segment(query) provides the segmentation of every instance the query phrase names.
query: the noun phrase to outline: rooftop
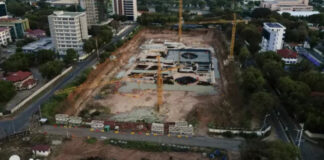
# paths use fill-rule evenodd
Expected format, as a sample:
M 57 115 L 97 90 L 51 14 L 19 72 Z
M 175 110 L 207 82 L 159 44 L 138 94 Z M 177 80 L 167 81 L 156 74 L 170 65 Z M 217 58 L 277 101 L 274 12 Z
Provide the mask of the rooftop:
M 41 49 L 49 50 L 53 48 L 54 46 L 52 42 L 52 39 L 50 38 L 43 38 L 37 41 L 35 41 L 26 45 L 21 48 L 24 50 L 29 50 L 34 51 L 43 50 Z
M 44 151 L 42 152 L 47 151 L 51 148 L 50 147 L 49 145 L 37 145 L 31 148 L 33 149 L 31 150 L 36 151 Z
M 271 28 L 284 28 L 284 26 L 279 23 L 265 23 L 263 24 Z
M 297 58 L 298 56 L 299 55 L 295 52 L 291 50 L 287 49 L 280 49 L 282 50 L 278 50 L 277 52 L 281 57 L 286 58 Z
M 8 75 L 10 76 L 5 77 L 5 79 L 12 82 L 16 82 L 24 80 L 28 77 L 32 75 L 32 74 L 33 73 L 29 72 L 17 71 L 19 72 L 15 72 Z
M 9 28 L 7 27 L 0 27 L 0 32 L 7 30 L 9 30 Z
M 60 11 L 54 11 L 52 15 L 55 16 L 64 16 L 71 17 L 78 16 L 86 13 L 84 12 L 74 12 Z
M 29 35 L 30 34 L 36 35 L 45 34 L 45 31 L 40 29 L 36 29 L 34 30 L 28 30 L 26 31 Z

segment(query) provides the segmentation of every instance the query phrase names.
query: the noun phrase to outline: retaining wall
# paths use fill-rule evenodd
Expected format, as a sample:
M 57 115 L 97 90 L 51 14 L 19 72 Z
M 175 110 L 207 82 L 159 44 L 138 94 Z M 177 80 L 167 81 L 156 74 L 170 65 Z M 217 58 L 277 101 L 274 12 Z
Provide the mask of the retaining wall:
M 256 134 L 258 136 L 262 136 L 266 134 L 267 132 L 271 130 L 271 126 L 268 126 L 266 129 L 262 130 L 257 130 L 253 131 L 247 130 L 239 130 L 223 129 L 214 129 L 210 128 L 209 127 L 208 132 L 212 133 L 216 133 L 220 134 L 224 133 L 229 132 L 233 134 L 241 134 L 239 133 L 248 134 Z
M 314 133 L 311 132 L 307 130 L 306 129 L 304 133 L 310 138 L 320 139 L 324 139 L 324 134 Z

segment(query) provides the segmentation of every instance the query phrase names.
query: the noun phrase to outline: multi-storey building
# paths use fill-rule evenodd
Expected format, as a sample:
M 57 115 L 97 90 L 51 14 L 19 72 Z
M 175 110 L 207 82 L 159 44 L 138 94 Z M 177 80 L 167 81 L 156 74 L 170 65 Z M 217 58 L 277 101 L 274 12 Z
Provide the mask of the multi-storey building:
M 309 0 L 263 0 L 265 1 L 261 2 L 260 6 L 264 8 L 268 8 L 273 11 L 308 11 L 312 11 L 313 9 L 313 7 L 309 5 Z
M 284 26 L 279 23 L 264 23 L 264 25 L 262 35 L 262 41 L 260 45 L 261 47 L 261 51 L 275 51 L 275 52 L 280 49 L 282 49 L 284 40 L 283 41 L 286 28 Z
M 55 11 L 53 14 L 48 16 L 49 23 L 51 36 L 53 40 L 53 43 L 55 47 L 55 50 L 61 55 L 65 55 L 66 51 L 66 50 L 71 48 L 78 52 L 79 54 L 83 54 L 83 40 L 85 40 L 89 38 L 87 25 L 87 18 L 85 13 L 83 12 L 71 12 L 59 11 Z
M 113 13 L 119 15 L 123 15 L 125 16 L 130 20 L 136 21 L 138 16 L 137 7 L 137 0 L 113 0 L 112 7 L 113 5 Z
M 88 26 L 96 25 L 102 22 L 107 20 L 110 14 L 111 16 L 112 12 L 112 0 L 80 0 L 80 5 L 83 10 L 85 10 L 87 16 L 87 20 Z
M 0 4 L 0 18 L 8 18 L 8 14 L 7 9 L 5 2 L 1 1 Z
M 7 46 L 8 44 L 8 43 L 12 42 L 12 39 L 10 33 L 10 28 L 6 27 L 0 27 L 0 45 L 2 45 Z
M 9 27 L 10 29 L 10 33 L 13 40 L 17 39 L 21 39 L 24 38 L 25 34 L 25 31 L 30 29 L 29 24 L 29 23 L 28 19 L 24 19 L 10 18 L 0 18 L 0 27 Z

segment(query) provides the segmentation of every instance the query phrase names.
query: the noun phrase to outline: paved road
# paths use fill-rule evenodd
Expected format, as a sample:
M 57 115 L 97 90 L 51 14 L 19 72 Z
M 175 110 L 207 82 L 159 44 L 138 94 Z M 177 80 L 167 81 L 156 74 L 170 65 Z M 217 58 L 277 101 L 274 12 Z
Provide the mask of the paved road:
M 290 142 L 296 145 L 297 145 L 297 141 L 298 131 L 301 127 L 292 119 L 291 119 L 287 112 L 283 109 L 283 106 L 276 110 L 280 113 L 279 116 L 275 116 L 277 117 L 277 123 L 281 123 L 279 124 L 283 127 L 274 128 L 276 129 L 277 133 L 281 133 L 282 136 L 279 137 L 287 137 L 285 138 L 281 138 L 281 140 L 288 142 Z M 303 139 L 301 143 L 300 149 L 302 157 L 303 160 L 323 160 L 324 158 L 324 149 L 317 145 L 305 139 L 305 136 L 303 136 Z M 287 134 L 286 135 L 286 136 L 283 135 Z
M 4 137 L 6 135 L 10 135 L 14 133 L 22 130 L 26 128 L 30 119 L 31 116 L 38 111 L 40 105 L 47 101 L 55 92 L 74 80 L 81 72 L 95 64 L 97 60 L 95 55 L 91 55 L 88 59 L 75 65 L 73 70 L 63 79 L 58 83 L 50 90 L 45 93 L 31 104 L 23 111 L 22 111 L 16 116 L 11 120 L 8 120 L 0 121 L 0 138 Z M 117 37 L 114 37 L 111 42 L 112 43 L 107 44 L 105 47 L 117 42 L 123 37 L 127 35 L 135 29 L 137 25 L 135 24 L 134 24 Z M 102 49 L 99 51 L 103 51 Z
M 190 146 L 213 147 L 223 149 L 230 151 L 239 152 L 240 146 L 243 142 L 243 140 L 237 139 L 216 138 L 210 137 L 182 137 L 180 138 L 172 136 L 168 137 L 169 136 L 156 136 L 150 135 L 148 136 L 144 134 L 136 134 L 132 135 L 129 133 L 120 134 L 122 133 L 115 134 L 113 131 L 107 132 L 92 132 L 87 128 L 64 128 L 49 126 L 43 126 L 40 132 L 43 133 L 45 132 L 49 134 L 60 135 L 64 136 L 67 135 L 72 135 L 78 137 L 95 137 L 99 139 L 104 136 L 109 139 L 110 138 L 125 140 L 142 141 L 156 142 L 158 143 L 171 144 L 186 145 Z

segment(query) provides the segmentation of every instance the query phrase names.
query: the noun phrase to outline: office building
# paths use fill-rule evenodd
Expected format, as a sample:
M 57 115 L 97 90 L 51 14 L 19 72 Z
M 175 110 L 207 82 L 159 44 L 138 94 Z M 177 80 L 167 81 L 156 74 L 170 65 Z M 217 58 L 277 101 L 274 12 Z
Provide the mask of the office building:
M 87 22 L 89 27 L 95 25 L 96 25 L 107 20 L 110 14 L 111 16 L 112 14 L 112 0 L 80 0 L 80 5 L 82 9 L 86 12 L 87 18 Z
M 113 4 L 112 2 L 113 8 L 113 12 L 114 14 L 126 16 L 128 19 L 129 20 L 136 21 L 138 16 L 137 7 L 137 0 L 113 0 Z
M 0 45 L 7 46 L 11 41 L 12 43 L 12 39 L 10 33 L 10 28 L 6 27 L 0 27 Z
M 8 14 L 7 9 L 5 2 L 0 2 L 0 18 L 8 18 Z
M 54 46 L 55 46 L 55 50 L 61 55 L 65 55 L 66 51 L 66 50 L 71 48 L 75 50 L 80 54 L 83 54 L 83 40 L 85 40 L 89 38 L 87 25 L 87 18 L 85 13 L 83 12 L 74 12 L 58 11 L 54 11 L 54 13 L 53 14 L 48 16 L 50 31 Z
M 0 27 L 9 27 L 10 29 L 10 33 L 13 40 L 17 39 L 21 39 L 24 38 L 25 34 L 25 31 L 30 29 L 29 24 L 29 23 L 28 19 L 24 19 L 10 18 L 1 18 L 0 21 Z
M 275 51 L 282 49 L 284 40 L 283 41 L 286 28 L 284 26 L 279 23 L 264 23 L 262 34 L 262 41 L 260 45 L 261 47 L 261 51 Z
M 313 11 L 313 7 L 309 5 L 309 0 L 266 0 L 262 2 L 261 2 L 260 6 L 264 8 L 268 8 L 273 11 Z

